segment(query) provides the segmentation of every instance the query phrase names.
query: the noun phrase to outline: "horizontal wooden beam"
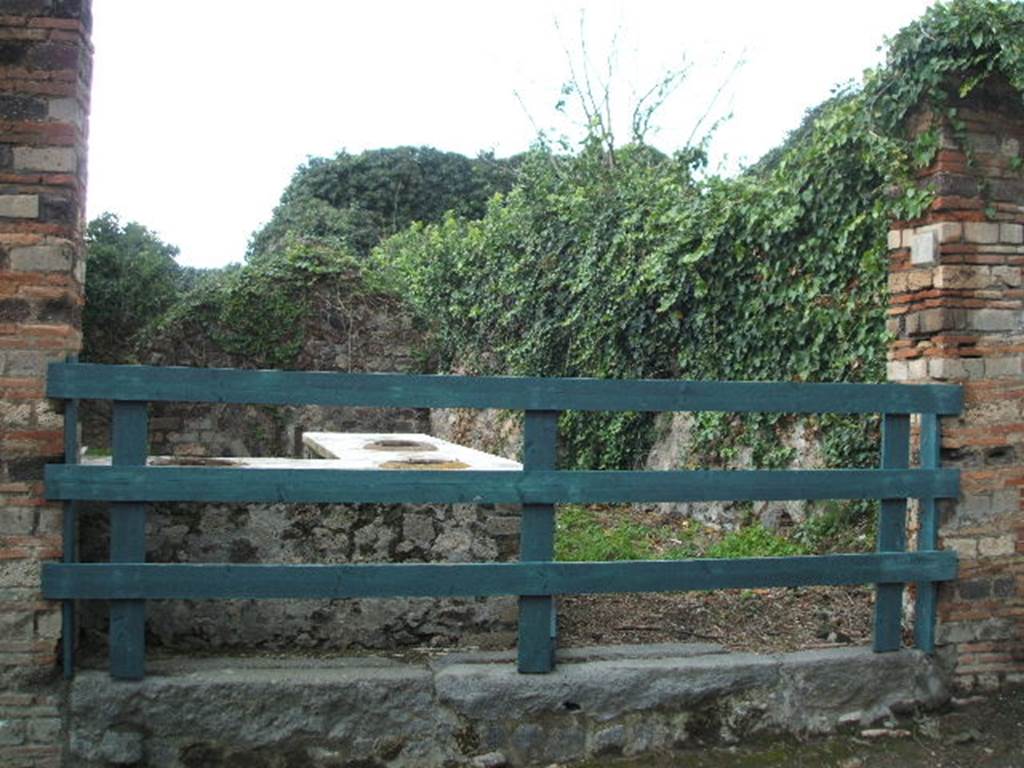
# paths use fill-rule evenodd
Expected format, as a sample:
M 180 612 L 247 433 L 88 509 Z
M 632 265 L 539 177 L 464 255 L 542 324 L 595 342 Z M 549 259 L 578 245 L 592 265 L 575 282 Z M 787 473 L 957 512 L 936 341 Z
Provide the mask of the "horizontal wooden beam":
M 963 404 L 961 387 L 948 385 L 735 382 L 456 376 L 285 371 L 52 363 L 48 373 L 47 392 L 50 397 L 132 401 L 161 401 L 431 408 L 495 408 L 516 410 L 777 412 L 784 413 L 959 413 Z
M 48 499 L 123 502 L 166 502 L 170 501 L 332 503 L 496 503 L 529 504 L 603 503 L 736 500 L 787 500 L 957 497 L 960 473 L 953 469 L 866 470 L 624 471 L 417 471 L 96 466 L 48 465 L 44 473 Z
M 434 597 L 650 592 L 820 585 L 945 581 L 957 577 L 957 560 L 955 552 L 939 551 L 920 553 L 886 553 L 719 560 L 639 561 L 583 563 L 538 562 L 465 564 L 255 565 L 198 564 L 43 564 L 42 593 L 48 599 L 140 599 Z

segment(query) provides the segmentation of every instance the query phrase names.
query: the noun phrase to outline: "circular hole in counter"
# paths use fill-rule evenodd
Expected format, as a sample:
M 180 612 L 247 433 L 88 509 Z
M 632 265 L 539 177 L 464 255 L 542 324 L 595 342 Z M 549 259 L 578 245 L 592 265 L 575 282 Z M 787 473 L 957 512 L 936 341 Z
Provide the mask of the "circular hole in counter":
M 413 470 L 430 470 L 439 471 L 468 469 L 469 465 L 460 461 L 442 458 L 420 457 L 411 457 L 403 459 L 383 462 L 377 466 L 382 469 Z
M 364 449 L 369 450 L 373 450 L 399 452 L 417 452 L 436 451 L 437 449 L 435 445 L 426 442 L 404 439 L 382 439 L 369 442 L 364 445 Z

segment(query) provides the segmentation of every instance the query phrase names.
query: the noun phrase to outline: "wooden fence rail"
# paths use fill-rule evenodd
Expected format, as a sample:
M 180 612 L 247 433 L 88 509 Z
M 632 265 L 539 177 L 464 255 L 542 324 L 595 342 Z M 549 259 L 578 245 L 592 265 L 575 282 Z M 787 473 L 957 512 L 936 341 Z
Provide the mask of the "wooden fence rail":
M 110 674 L 134 680 L 143 677 L 146 599 L 306 598 L 519 595 L 519 670 L 548 673 L 554 666 L 556 617 L 553 596 L 560 594 L 666 591 L 873 583 L 877 585 L 874 647 L 878 652 L 899 649 L 903 585 L 917 582 L 916 646 L 934 650 L 935 583 L 956 578 L 956 553 L 937 550 L 936 499 L 958 496 L 959 472 L 939 467 L 940 416 L 960 413 L 963 394 L 958 386 L 933 385 L 645 381 L 354 374 L 80 364 L 73 361 L 49 366 L 48 395 L 65 400 L 65 464 L 46 467 L 47 497 L 65 502 L 64 561 L 43 566 L 43 596 L 64 602 L 64 670 L 70 677 L 74 667 L 74 600 L 110 600 Z M 525 410 L 522 472 L 470 472 L 164 467 L 147 466 L 147 403 L 154 401 L 412 407 L 503 408 Z M 145 560 L 146 504 L 171 501 L 333 503 L 513 503 L 522 505 L 519 563 L 311 565 L 149 564 Z M 708 471 L 557 471 L 557 422 L 562 410 L 619 411 L 700 411 L 883 414 L 883 437 L 880 469 Z M 877 553 L 743 559 L 573 563 L 554 562 L 555 504 L 788 499 L 881 499 Z M 78 466 L 78 399 L 113 400 L 112 466 Z M 111 504 L 110 563 L 76 563 L 77 502 L 102 501 Z M 909 497 L 922 500 L 917 552 L 906 552 L 906 508 Z M 910 415 L 920 414 L 921 462 L 910 467 Z

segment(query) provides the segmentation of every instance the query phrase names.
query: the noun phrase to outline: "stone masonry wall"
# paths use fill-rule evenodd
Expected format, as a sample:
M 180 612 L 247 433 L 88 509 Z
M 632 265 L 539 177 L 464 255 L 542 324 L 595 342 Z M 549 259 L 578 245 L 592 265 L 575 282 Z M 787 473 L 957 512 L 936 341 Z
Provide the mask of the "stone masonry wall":
M 475 505 L 407 507 L 399 505 L 165 504 L 151 507 L 147 520 L 147 560 L 151 562 L 300 563 L 391 562 L 479 562 L 515 559 L 518 552 L 519 509 L 497 509 Z M 474 600 L 397 599 L 371 600 L 150 601 L 147 605 L 147 636 L 154 653 L 241 649 L 280 652 L 399 648 L 409 646 L 509 647 L 515 640 L 516 601 L 505 597 Z M 178 456 L 189 462 L 220 456 L 303 457 L 302 432 L 309 431 L 429 433 L 429 414 L 423 409 L 156 403 L 150 405 L 150 455 Z M 422 365 L 418 352 L 423 338 L 403 305 L 392 298 L 352 290 L 343 281 L 320 286 L 310 299 L 319 309 L 306 329 L 296 368 L 356 372 L 418 372 Z M 169 329 L 135 354 L 148 364 L 252 368 L 257 362 L 221 349 L 208 329 L 189 326 Z M 102 601 L 80 602 L 81 643 L 85 655 L 100 654 L 106 645 L 108 606 Z M 106 510 L 100 507 L 82 513 L 81 546 L 83 560 L 107 560 L 109 548 Z M 83 408 L 84 443 L 93 448 L 109 447 L 109 403 L 87 402 Z
M 921 220 L 895 223 L 889 234 L 891 307 L 889 324 L 895 338 L 890 349 L 889 379 L 897 382 L 953 382 L 965 386 L 965 408 L 961 417 L 942 420 L 942 465 L 962 469 L 962 495 L 957 504 L 944 509 L 940 534 L 942 547 L 957 550 L 961 563 L 960 580 L 940 589 L 938 644 L 962 688 L 986 688 L 1024 679 L 1024 519 L 1021 494 L 1024 472 L 1024 182 L 1021 165 L 1024 142 L 1024 106 L 1019 92 L 992 80 L 957 105 L 964 133 L 926 111 L 916 116 L 909 126 L 914 133 L 938 126 L 942 145 L 932 165 L 921 174 L 921 182 L 933 186 L 938 196 Z
M 89 0 L 22 0 L 0 4 L 0 766 L 58 766 L 60 759 L 56 657 L 60 630 L 60 606 L 40 600 L 39 561 L 61 556 L 61 507 L 43 501 L 42 465 L 61 460 L 63 420 L 44 395 L 46 364 L 79 350 L 84 270 L 82 247 L 88 101 L 91 67 Z
M 519 508 L 470 505 L 183 504 L 163 504 L 150 506 L 147 522 L 147 562 L 293 563 L 328 564 L 382 562 L 487 562 L 515 560 L 518 552 Z M 261 652 L 292 653 L 369 649 L 390 650 L 414 646 L 504 648 L 514 645 L 517 611 L 514 597 L 452 599 L 412 598 L 316 600 L 147 601 L 147 644 L 155 657 L 162 652 Z M 83 657 L 97 656 L 100 667 L 105 668 L 108 608 L 104 601 L 82 601 L 80 611 Z M 107 560 L 107 517 L 103 509 L 83 509 L 82 560 Z
M 323 407 L 319 406 L 256 406 L 195 403 L 153 403 L 150 407 L 150 453 L 154 455 L 202 456 L 302 456 L 302 431 L 423 432 L 430 430 L 427 410 Z M 420 351 L 423 331 L 415 326 L 406 308 L 393 298 L 356 291 L 340 300 L 333 294 L 347 290 L 344 283 L 316 287 L 309 300 L 318 307 L 304 332 L 305 342 L 293 366 L 299 370 L 361 372 L 421 372 Z M 133 351 L 140 362 L 152 365 L 251 368 L 260 366 L 251 358 L 219 348 L 208 329 L 190 325 L 164 330 L 163 335 L 148 339 L 145 347 Z M 84 445 L 105 450 L 110 444 L 110 403 L 87 400 L 82 409 Z

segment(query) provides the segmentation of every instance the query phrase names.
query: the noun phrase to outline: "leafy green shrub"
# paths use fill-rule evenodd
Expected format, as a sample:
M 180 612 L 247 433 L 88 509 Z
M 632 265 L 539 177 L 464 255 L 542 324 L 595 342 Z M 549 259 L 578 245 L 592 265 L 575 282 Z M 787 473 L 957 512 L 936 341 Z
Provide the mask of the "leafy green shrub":
M 641 144 L 611 149 L 596 130 L 570 155 L 539 144 L 523 162 L 515 187 L 494 198 L 479 221 L 452 214 L 439 223 L 415 226 L 383 242 L 375 251 L 376 261 L 431 326 L 442 367 L 488 373 L 625 378 L 685 378 L 710 380 L 877 381 L 884 380 L 887 253 L 885 238 L 890 221 L 915 219 L 931 201 L 931 190 L 917 186 L 915 172 L 931 160 L 939 144 L 934 130 L 910 140 L 903 131 L 908 114 L 923 105 L 938 107 L 956 123 L 956 103 L 946 93 L 951 88 L 964 96 L 988 75 L 1002 74 L 1018 89 L 1024 84 L 1024 4 L 958 0 L 935 6 L 891 41 L 886 66 L 867 74 L 861 87 L 845 87 L 813 112 L 780 148 L 737 178 L 705 177 L 699 148 L 668 156 Z M 634 466 L 642 459 L 651 441 L 651 417 L 641 414 L 569 414 L 561 419 L 565 465 L 604 468 Z M 778 467 L 791 459 L 779 441 L 787 418 L 743 416 L 707 420 L 697 456 L 749 447 L 755 464 Z M 873 464 L 878 422 L 858 417 L 820 420 L 828 461 L 849 466 Z
M 412 223 L 439 221 L 448 210 L 473 219 L 482 215 L 487 201 L 495 192 L 508 190 L 514 178 L 517 159 L 500 160 L 487 153 L 474 158 L 426 147 L 404 147 L 365 151 L 355 156 L 343 151 L 332 158 L 312 157 L 295 172 L 269 222 L 253 236 L 248 253 L 249 261 L 257 261 L 275 252 L 289 235 L 318 240 L 363 257 L 382 239 L 407 227 Z
M 320 241 L 306 241 L 289 234 L 274 253 L 244 265 L 216 271 L 200 280 L 165 316 L 151 326 L 143 343 L 151 344 L 160 337 L 203 342 L 211 345 L 219 352 L 235 356 L 235 364 L 249 367 L 294 368 L 306 340 L 317 301 L 336 294 L 350 298 L 372 296 L 397 302 L 372 272 L 368 274 L 358 259 L 342 249 Z M 196 353 L 194 363 L 203 364 L 200 354 Z
M 173 305 L 182 290 L 195 280 L 195 271 L 180 267 L 175 260 L 178 250 L 175 246 L 165 243 L 154 233 L 138 223 L 132 222 L 123 225 L 115 214 L 105 213 L 88 223 L 85 238 L 88 277 L 85 288 L 86 301 L 82 319 L 83 331 L 82 359 L 89 362 L 118 363 L 134 362 L 131 340 L 154 319 Z

